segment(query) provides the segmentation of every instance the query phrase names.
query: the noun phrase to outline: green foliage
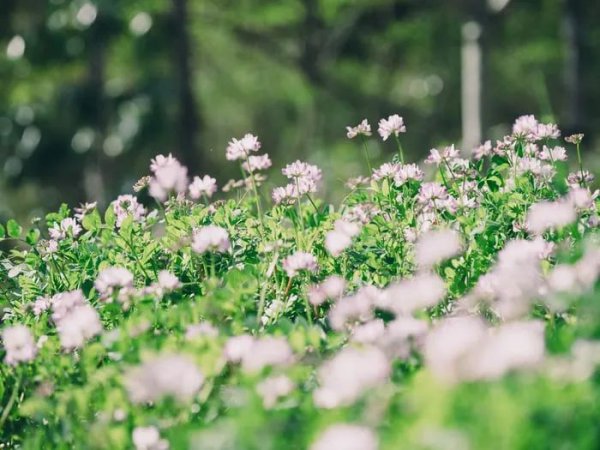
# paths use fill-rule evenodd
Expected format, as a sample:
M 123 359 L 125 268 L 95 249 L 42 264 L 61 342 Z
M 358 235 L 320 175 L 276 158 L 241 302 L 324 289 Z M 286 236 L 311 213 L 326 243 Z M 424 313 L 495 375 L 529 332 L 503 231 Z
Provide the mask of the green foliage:
M 385 164 L 367 179 L 355 181 L 340 206 L 327 205 L 310 190 L 269 206 L 249 175 L 226 201 L 191 200 L 183 191 L 144 211 L 133 196 L 119 198 L 103 212 L 88 204 L 74 216 L 65 204 L 26 231 L 15 220 L 8 220 L 0 268 L 0 300 L 3 312 L 0 376 L 0 441 L 12 448 L 84 448 L 99 449 L 164 448 L 163 441 L 144 447 L 135 436 L 150 426 L 173 448 L 271 449 L 312 447 L 336 423 L 360 424 L 378 436 L 379 448 L 595 448 L 598 438 L 600 385 L 595 366 L 599 364 L 598 201 L 579 170 L 565 177 L 559 163 L 545 157 L 519 133 L 493 150 L 494 156 L 468 160 L 452 147 L 442 150 L 431 183 L 416 165 Z M 467 350 L 460 334 L 448 336 L 444 352 L 435 351 L 435 333 L 458 318 L 486 329 Z M 540 330 L 541 354 L 529 334 L 516 332 L 511 327 Z M 552 209 L 539 220 L 539 207 Z M 505 292 L 515 304 L 501 303 Z M 240 337 L 252 343 L 240 350 Z M 329 374 L 335 378 L 332 386 L 326 386 Z

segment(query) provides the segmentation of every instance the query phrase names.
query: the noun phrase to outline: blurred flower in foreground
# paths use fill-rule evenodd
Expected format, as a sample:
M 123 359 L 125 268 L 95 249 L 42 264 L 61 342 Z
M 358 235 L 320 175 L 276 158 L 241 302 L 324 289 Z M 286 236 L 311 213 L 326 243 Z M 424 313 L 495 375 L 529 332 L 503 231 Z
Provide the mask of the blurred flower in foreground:
M 35 357 L 37 350 L 34 339 L 29 329 L 23 325 L 15 325 L 5 328 L 2 332 L 2 340 L 6 353 L 4 360 L 6 364 L 15 365 L 20 362 L 25 362 L 32 361 Z
M 163 354 L 143 363 L 139 366 L 129 369 L 125 375 L 124 383 L 129 395 L 130 400 L 135 403 L 145 403 L 157 401 L 164 397 L 172 397 L 180 401 L 188 401 L 192 399 L 201 387 L 204 381 L 203 375 L 191 358 L 185 355 L 175 354 Z
M 369 428 L 363 426 L 348 424 L 335 424 L 326 429 L 311 446 L 309 450 L 378 450 L 378 439 L 374 432 Z

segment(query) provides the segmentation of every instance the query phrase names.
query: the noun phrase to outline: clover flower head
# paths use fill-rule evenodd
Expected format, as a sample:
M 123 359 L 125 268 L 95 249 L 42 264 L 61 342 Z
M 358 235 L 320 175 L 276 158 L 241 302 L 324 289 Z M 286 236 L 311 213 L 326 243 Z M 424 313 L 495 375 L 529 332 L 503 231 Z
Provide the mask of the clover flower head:
M 240 160 L 241 159 L 245 160 L 249 157 L 250 153 L 257 152 L 261 148 L 261 144 L 257 137 L 249 133 L 247 133 L 243 138 L 239 139 L 233 138 L 229 143 L 226 150 L 226 159 L 230 161 Z
M 407 131 L 402 117 L 397 114 L 393 114 L 395 115 L 391 115 L 386 119 L 382 118 L 379 122 L 378 132 L 385 142 L 392 134 L 396 136 Z
M 149 182 L 149 194 L 157 200 L 163 202 L 167 199 L 170 194 L 178 195 L 187 192 L 188 184 L 187 168 L 182 165 L 178 160 L 171 155 L 166 156 L 158 155 L 153 161 L 151 167 L 153 174 Z
M 55 223 L 52 228 L 49 229 L 49 233 L 52 239 L 57 241 L 65 238 L 69 236 L 75 238 L 82 232 L 82 228 L 77 222 L 74 218 L 67 217 L 69 218 L 62 219 L 60 223 Z
M 324 431 L 311 446 L 309 450 L 377 450 L 379 446 L 379 442 L 377 436 L 371 429 L 364 426 L 351 424 L 339 423 L 331 426 Z
M 346 127 L 347 131 L 347 138 L 352 139 L 359 135 L 367 136 L 371 136 L 372 132 L 371 131 L 371 127 L 367 120 L 368 119 L 363 119 L 357 126 L 353 127 L 348 126 Z
M 2 331 L 2 341 L 6 353 L 4 361 L 9 365 L 15 365 L 22 362 L 28 362 L 33 360 L 37 353 L 37 348 L 31 331 L 25 325 L 15 325 L 4 328 Z
M 217 189 L 216 179 L 211 177 L 208 175 L 204 175 L 203 177 L 195 176 L 193 180 L 190 184 L 188 188 L 190 197 L 195 200 L 199 199 L 200 197 L 205 196 L 210 199 Z
M 208 225 L 195 230 L 191 246 L 194 251 L 198 253 L 215 252 L 226 253 L 231 247 L 228 231 L 220 226 Z
M 119 229 L 126 218 L 131 215 L 134 222 L 141 220 L 144 216 L 146 212 L 144 206 L 139 203 L 136 197 L 129 195 L 121 195 L 111 204 L 116 217 L 116 225 Z
M 99 294 L 102 299 L 108 299 L 118 290 L 124 288 L 133 288 L 133 274 L 125 268 L 119 267 L 109 267 L 102 270 L 99 274 L 94 285 Z
M 293 254 L 287 257 L 283 261 L 283 267 L 287 274 L 290 278 L 295 277 L 301 271 L 316 272 L 318 268 L 317 261 L 313 255 L 309 253 L 300 251 Z
M 247 160 L 242 163 L 242 169 L 249 173 L 252 173 L 265 170 L 271 167 L 272 162 L 268 154 L 264 154 L 262 155 L 250 155 Z

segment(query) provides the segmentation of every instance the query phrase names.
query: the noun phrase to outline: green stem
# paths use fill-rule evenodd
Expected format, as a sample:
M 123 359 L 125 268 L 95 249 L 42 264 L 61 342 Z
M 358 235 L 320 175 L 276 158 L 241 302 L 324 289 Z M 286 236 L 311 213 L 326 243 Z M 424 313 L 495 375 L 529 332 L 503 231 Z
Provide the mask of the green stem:
M 2 430 L 7 419 L 17 398 L 19 391 L 21 381 L 21 377 L 19 376 L 16 381 L 7 404 L 5 406 L 1 416 L 0 417 L 0 430 Z
M 401 164 L 404 164 L 404 158 L 403 149 L 399 139 L 397 135 L 395 133 L 394 135 L 398 148 L 398 153 L 400 160 Z
M 361 134 L 361 138 L 363 145 L 364 152 L 365 154 L 365 158 L 368 166 L 369 172 L 369 176 L 371 176 L 372 172 L 372 167 L 369 155 L 368 148 L 365 137 L 362 135 Z
M 316 213 L 318 214 L 319 212 L 318 208 L 314 202 L 311 196 L 307 193 L 306 196 L 314 208 Z
M 298 233 L 298 248 L 300 248 L 301 247 L 300 242 L 300 238 L 299 240 L 300 235 L 304 233 L 304 227 L 302 215 L 301 204 L 301 198 L 299 195 L 296 202 L 297 212 L 297 217 L 298 221 L 299 229 L 297 229 Z M 297 177 L 295 180 L 298 196 L 300 192 L 299 182 Z
M 262 218 L 262 214 L 260 198 L 258 192 L 255 178 L 253 172 L 250 167 L 248 167 L 249 171 L 248 172 L 250 177 L 250 181 L 252 185 L 252 188 L 254 193 L 257 210 L 257 214 L 260 225 L 260 234 L 263 235 L 264 233 L 264 226 Z M 245 182 L 246 180 L 245 172 L 242 165 L 240 163 L 240 168 Z M 248 155 L 247 156 L 248 159 Z
M 581 181 L 584 186 L 587 187 L 586 184 L 584 177 L 583 164 L 580 151 L 580 143 L 577 143 L 576 146 L 577 155 L 580 172 L 581 177 Z
M 211 253 L 211 277 L 213 280 L 216 276 L 216 270 L 215 265 L 216 267 L 216 262 L 215 260 L 216 258 L 214 253 Z

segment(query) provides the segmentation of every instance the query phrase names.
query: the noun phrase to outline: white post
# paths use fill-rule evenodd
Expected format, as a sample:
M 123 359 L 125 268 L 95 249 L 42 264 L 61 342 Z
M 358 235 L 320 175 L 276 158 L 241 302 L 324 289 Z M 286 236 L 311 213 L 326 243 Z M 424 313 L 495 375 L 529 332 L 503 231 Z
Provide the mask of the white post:
M 461 74 L 461 98 L 463 150 L 469 152 L 474 148 L 481 143 L 481 79 L 482 75 L 481 60 L 481 49 L 479 41 L 481 33 L 481 26 L 476 22 L 472 21 L 464 24 L 462 28 L 463 41 L 461 55 L 462 59 Z

